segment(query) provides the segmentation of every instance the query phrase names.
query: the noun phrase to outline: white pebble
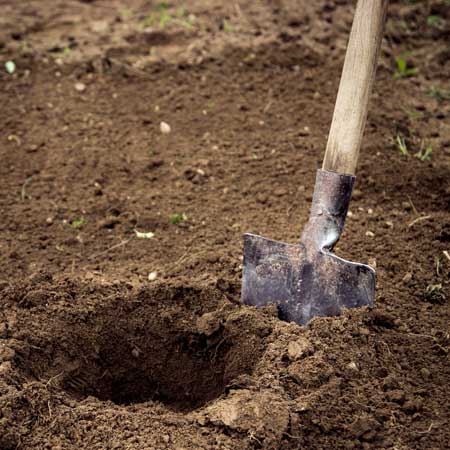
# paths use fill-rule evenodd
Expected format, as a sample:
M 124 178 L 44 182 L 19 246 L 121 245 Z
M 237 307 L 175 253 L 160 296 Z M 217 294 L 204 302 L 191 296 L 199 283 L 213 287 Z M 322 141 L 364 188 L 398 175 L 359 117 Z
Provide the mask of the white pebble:
M 371 231 L 366 231 L 365 235 L 368 237 L 373 237 L 376 235 Z
M 156 280 L 156 279 L 158 275 L 156 271 L 149 273 L 148 278 L 149 281 L 153 281 Z
M 161 122 L 160 125 L 160 129 L 163 134 L 169 134 L 171 132 L 171 128 L 170 125 L 165 122 Z
M 13 74 L 15 72 L 16 68 L 16 66 L 14 62 L 12 61 L 8 61 L 5 63 L 5 67 L 6 71 L 10 74 Z
M 79 92 L 81 92 L 85 91 L 86 87 L 86 85 L 85 84 L 81 82 L 77 82 L 75 85 L 75 89 Z

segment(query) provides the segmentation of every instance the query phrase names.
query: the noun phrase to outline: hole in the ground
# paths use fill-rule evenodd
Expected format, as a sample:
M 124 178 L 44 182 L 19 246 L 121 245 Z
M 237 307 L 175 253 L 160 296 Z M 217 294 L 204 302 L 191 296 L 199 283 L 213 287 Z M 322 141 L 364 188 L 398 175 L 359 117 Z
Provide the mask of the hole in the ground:
M 251 372 L 262 353 L 264 345 L 260 330 L 254 333 L 246 329 L 246 336 L 236 330 L 236 325 L 225 325 L 226 314 L 221 313 L 216 317 L 212 314 L 206 333 L 199 328 L 198 320 L 205 311 L 205 305 L 209 302 L 208 309 L 219 308 L 224 299 L 219 291 L 208 292 L 198 291 L 175 292 L 164 290 L 158 294 L 146 291 L 131 301 L 123 300 L 104 303 L 87 316 L 84 309 L 71 311 L 69 322 L 66 316 L 54 324 L 51 341 L 47 345 L 47 359 L 28 361 L 28 371 L 41 379 L 48 379 L 56 376 L 59 385 L 74 398 L 81 400 L 90 395 L 122 405 L 145 402 L 151 400 L 161 402 L 173 410 L 185 412 L 198 408 L 220 396 L 224 392 L 227 385 L 241 374 Z
M 97 358 L 86 361 L 78 360 L 78 365 L 65 377 L 64 386 L 67 391 L 76 396 L 82 397 L 92 395 L 102 400 L 110 400 L 117 404 L 127 405 L 151 400 L 159 401 L 176 410 L 189 410 L 197 408 L 221 395 L 227 383 L 226 374 L 226 355 L 231 345 L 217 341 L 210 343 L 206 337 L 195 333 L 167 328 L 154 329 L 150 326 L 137 329 L 132 326 L 116 327 L 101 331 Z

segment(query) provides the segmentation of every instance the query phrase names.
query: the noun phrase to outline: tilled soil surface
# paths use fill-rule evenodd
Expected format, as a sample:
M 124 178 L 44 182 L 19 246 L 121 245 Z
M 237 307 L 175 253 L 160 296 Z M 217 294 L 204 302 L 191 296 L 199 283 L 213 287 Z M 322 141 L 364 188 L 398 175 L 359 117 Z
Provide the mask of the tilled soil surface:
M 239 305 L 243 232 L 249 231 L 282 241 L 295 242 L 308 216 L 315 174 L 324 151 L 354 6 L 352 1 L 261 0 L 257 2 L 206 0 L 168 2 L 101 0 L 1 0 L 0 26 L 1 96 L 0 196 L 0 449 L 140 449 L 445 449 L 450 447 L 449 357 L 450 233 L 450 5 L 447 0 L 391 1 L 385 38 L 358 171 L 357 184 L 344 234 L 336 250 L 339 255 L 376 266 L 378 278 L 376 308 L 347 311 L 342 317 L 314 319 L 306 328 L 279 321 L 275 307 L 257 310 Z M 395 77 L 397 57 L 418 70 Z M 15 70 L 6 71 L 5 62 L 15 61 Z M 170 133 L 161 132 L 161 121 L 170 125 Z

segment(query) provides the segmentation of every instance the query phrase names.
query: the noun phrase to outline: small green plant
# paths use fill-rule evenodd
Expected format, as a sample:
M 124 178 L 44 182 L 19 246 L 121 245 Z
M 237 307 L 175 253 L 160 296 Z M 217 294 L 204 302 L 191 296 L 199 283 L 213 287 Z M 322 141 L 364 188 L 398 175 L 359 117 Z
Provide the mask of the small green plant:
M 157 26 L 161 29 L 165 28 L 171 24 L 177 24 L 182 26 L 187 29 L 192 29 L 194 23 L 196 18 L 193 14 L 187 14 L 185 8 L 181 7 L 176 10 L 173 14 L 170 11 L 170 4 L 163 2 L 158 4 L 153 8 L 153 12 L 142 22 L 145 27 L 153 27 Z
M 408 117 L 408 118 L 412 120 L 416 120 L 424 118 L 425 115 L 424 112 L 416 110 L 410 110 L 403 108 L 403 110 Z
M 432 303 L 436 303 L 440 304 L 444 302 L 446 300 L 446 296 L 442 286 L 442 282 L 437 284 L 432 284 L 428 285 L 424 293 L 424 299 L 429 302 Z
M 119 16 L 124 20 L 126 20 L 132 17 L 132 10 L 126 7 L 124 7 L 119 10 Z
M 170 215 L 169 220 L 170 223 L 174 225 L 177 225 L 187 220 L 187 216 L 184 213 L 180 214 L 177 213 Z
M 439 101 L 443 101 L 450 100 L 450 90 L 444 89 L 437 87 L 433 86 L 427 91 L 427 95 L 434 98 Z
M 433 151 L 431 143 L 425 146 L 425 143 L 422 139 L 421 144 L 419 151 L 413 155 L 422 161 L 425 161 L 429 159 L 430 159 L 432 151 Z
M 397 147 L 399 151 L 403 156 L 407 156 L 408 157 L 410 156 L 406 142 L 404 137 L 397 135 L 396 138 Z
M 441 30 L 445 28 L 445 21 L 441 16 L 437 15 L 431 15 L 427 17 L 427 26 Z
M 74 229 L 76 229 L 80 228 L 86 223 L 86 219 L 82 217 L 78 219 L 76 219 L 70 222 L 70 226 Z
M 419 160 L 423 162 L 430 159 L 433 150 L 431 144 L 426 144 L 423 139 L 420 144 L 419 150 L 415 154 L 414 152 L 414 157 L 418 158 Z M 400 135 L 396 135 L 396 144 L 398 149 L 402 156 L 408 157 L 412 156 L 408 148 L 408 144 L 406 143 L 406 139 Z
M 409 66 L 407 60 L 403 57 L 399 57 L 395 59 L 396 66 L 396 70 L 394 73 L 394 78 L 398 79 L 402 79 L 406 78 L 411 77 L 417 74 L 418 70 L 417 68 Z
M 234 26 L 228 21 L 229 20 L 224 19 L 222 24 L 223 26 L 223 31 L 230 33 L 233 33 L 235 30 Z
M 168 11 L 169 5 L 165 3 L 160 3 L 154 6 L 154 10 L 143 22 L 144 27 L 152 27 L 159 26 L 159 28 L 163 29 L 172 21 L 172 17 Z

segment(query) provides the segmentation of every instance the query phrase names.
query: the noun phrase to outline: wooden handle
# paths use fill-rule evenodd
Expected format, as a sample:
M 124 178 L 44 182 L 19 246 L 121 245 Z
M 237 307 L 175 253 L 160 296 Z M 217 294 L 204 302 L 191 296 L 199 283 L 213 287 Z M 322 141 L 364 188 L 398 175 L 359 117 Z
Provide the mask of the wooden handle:
M 322 169 L 345 174 L 355 174 L 356 167 L 367 115 L 369 98 L 375 76 L 378 55 L 381 44 L 388 0 L 358 0 L 343 69 Z

